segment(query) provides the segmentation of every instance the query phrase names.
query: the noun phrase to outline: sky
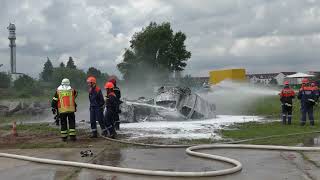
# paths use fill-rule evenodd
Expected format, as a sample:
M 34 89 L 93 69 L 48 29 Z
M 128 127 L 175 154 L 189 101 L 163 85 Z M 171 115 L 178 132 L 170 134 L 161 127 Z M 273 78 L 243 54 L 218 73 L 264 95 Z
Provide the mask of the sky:
M 38 77 L 48 56 L 56 67 L 61 62 L 66 62 L 69 56 L 73 57 L 80 69 L 86 70 L 93 65 L 105 73 L 121 75 L 115 66 L 121 61 L 124 49 L 129 47 L 129 42 L 133 34 L 139 31 L 153 21 L 158 23 L 170 22 L 174 31 L 183 31 L 187 36 L 186 47 L 192 54 L 184 73 L 196 76 L 208 76 L 208 72 L 213 69 L 236 68 L 246 68 L 247 72 L 252 73 L 291 71 L 320 71 L 320 63 L 318 59 L 320 53 L 320 1 L 313 0 L 168 0 L 31 0 L 0 0 L 0 64 L 4 64 L 0 71 L 9 71 L 9 44 L 7 27 L 10 22 L 15 23 L 17 38 L 17 71 Z

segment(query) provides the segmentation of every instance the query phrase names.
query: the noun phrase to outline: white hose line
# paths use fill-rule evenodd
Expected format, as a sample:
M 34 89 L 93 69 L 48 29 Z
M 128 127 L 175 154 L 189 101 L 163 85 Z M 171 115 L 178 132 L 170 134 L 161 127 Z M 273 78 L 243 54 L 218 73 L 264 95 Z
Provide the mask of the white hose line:
M 297 147 L 283 146 L 261 145 L 256 145 L 234 144 L 216 144 L 212 145 L 203 145 L 193 146 L 186 149 L 186 153 L 192 156 L 213 160 L 215 160 L 231 164 L 235 167 L 226 169 L 214 171 L 194 172 L 182 172 L 162 171 L 158 171 L 138 169 L 117 167 L 100 165 L 85 163 L 69 161 L 55 160 L 50 159 L 40 158 L 18 155 L 14 154 L 0 153 L 0 157 L 17 159 L 22 160 L 40 163 L 56 165 L 69 166 L 99 170 L 109 171 L 113 172 L 134 174 L 155 176 L 174 177 L 194 177 L 217 176 L 226 175 L 241 171 L 242 165 L 239 161 L 226 157 L 196 152 L 194 150 L 212 149 L 221 148 L 230 148 L 247 149 L 270 150 L 295 151 L 320 151 L 320 147 Z

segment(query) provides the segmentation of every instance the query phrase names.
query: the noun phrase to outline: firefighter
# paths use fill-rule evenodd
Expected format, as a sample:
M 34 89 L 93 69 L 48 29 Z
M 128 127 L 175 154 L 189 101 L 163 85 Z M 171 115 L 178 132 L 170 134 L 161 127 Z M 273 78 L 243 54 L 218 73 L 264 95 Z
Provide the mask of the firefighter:
M 90 111 L 90 120 L 92 135 L 91 134 L 90 138 L 98 138 L 97 125 L 96 121 L 98 121 L 99 124 L 102 132 L 102 135 L 106 136 L 107 134 L 107 130 L 105 126 L 105 124 L 103 120 L 103 115 L 104 103 L 105 103 L 102 91 L 101 90 L 97 85 L 96 78 L 92 76 L 91 76 L 87 78 L 87 82 L 89 87 L 89 91 Z
M 104 118 L 108 132 L 108 136 L 112 138 L 115 138 L 117 134 L 114 127 L 114 122 L 116 118 L 118 111 L 117 113 L 118 105 L 117 98 L 114 92 L 114 87 L 113 83 L 109 82 L 107 82 L 104 87 L 105 87 L 107 95 L 106 96 L 106 113 Z
M 114 92 L 116 96 L 118 105 L 117 108 L 117 112 L 115 118 L 115 128 L 116 130 L 120 130 L 120 121 L 119 114 L 121 113 L 120 106 L 120 104 L 123 102 L 119 99 L 121 99 L 121 92 L 119 88 L 117 87 L 117 83 L 115 78 L 113 78 L 108 81 L 112 83 L 113 83 L 114 87 Z
M 301 125 L 304 126 L 306 122 L 307 114 L 308 114 L 309 119 L 311 127 L 312 126 L 314 126 L 314 121 L 313 108 L 315 104 L 316 100 L 316 96 L 314 91 L 312 87 L 310 86 L 309 85 L 309 80 L 307 79 L 303 79 L 302 82 L 302 88 L 299 90 L 298 99 L 300 99 L 301 103 L 301 114 L 302 112 L 301 121 Z
M 61 133 L 62 141 L 67 141 L 69 135 L 71 141 L 76 141 L 75 119 L 76 106 L 75 99 L 77 96 L 77 92 L 70 86 L 70 82 L 67 78 L 63 79 L 60 86 L 58 87 L 54 96 L 51 104 L 52 108 L 52 112 L 55 114 L 59 114 L 59 116 L 61 123 Z
M 284 82 L 284 87 L 281 92 L 280 95 L 280 99 L 282 106 L 282 122 L 285 126 L 286 124 L 291 125 L 292 115 L 292 101 L 295 97 L 295 93 L 294 90 L 289 87 L 289 82 L 287 81 Z M 287 120 L 288 118 L 288 122 Z

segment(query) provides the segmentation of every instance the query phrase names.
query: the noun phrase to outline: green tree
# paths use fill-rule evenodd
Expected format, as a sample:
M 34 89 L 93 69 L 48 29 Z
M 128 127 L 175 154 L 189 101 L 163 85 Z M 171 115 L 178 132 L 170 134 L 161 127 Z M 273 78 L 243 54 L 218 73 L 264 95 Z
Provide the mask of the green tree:
M 10 87 L 11 77 L 9 74 L 2 72 L 0 72 L 0 88 L 8 88 Z
M 14 88 L 17 92 L 17 97 L 22 98 L 26 98 L 34 96 L 39 96 L 43 94 L 44 92 L 42 88 L 39 88 L 40 83 L 31 77 L 27 75 L 23 75 L 13 82 L 13 86 Z
M 61 68 L 65 68 L 65 65 L 62 61 L 59 66 Z
M 130 42 L 130 48 L 125 50 L 123 57 L 123 61 L 117 65 L 118 69 L 122 73 L 124 80 L 131 80 L 134 78 L 141 80 L 147 80 L 146 77 L 151 77 L 145 74 L 152 75 L 152 74 L 158 77 L 162 75 L 167 79 L 169 74 L 175 71 L 183 71 L 186 66 L 186 61 L 191 57 L 191 53 L 187 51 L 184 43 L 186 39 L 186 35 L 181 32 L 174 33 L 171 27 L 170 23 L 163 23 L 159 25 L 155 22 L 151 22 L 149 26 L 134 34 Z
M 110 77 L 111 76 L 107 73 L 102 73 L 102 76 L 101 74 L 103 81 L 104 81 L 108 80 Z
M 103 73 L 99 70 L 93 67 L 90 67 L 87 72 L 87 76 L 92 76 L 96 77 L 98 85 L 99 84 L 104 84 L 109 78 L 109 77 L 108 73 Z
M 86 81 L 85 83 L 86 78 L 86 74 L 84 71 L 76 69 L 66 68 L 54 68 L 53 74 L 52 77 L 53 85 L 54 83 L 55 87 L 59 86 L 61 83 L 62 79 L 67 78 L 70 80 L 72 88 L 73 87 L 79 89 L 84 89 L 86 86 Z
M 72 69 L 76 69 L 77 68 L 74 62 L 72 57 L 69 57 L 69 59 L 67 63 L 66 67 Z
M 137 64 L 136 60 L 137 62 L 136 57 L 133 51 L 129 49 L 126 49 L 124 54 L 123 55 L 123 62 L 119 63 L 117 66 L 119 70 L 122 74 L 124 79 L 126 80 L 130 80 L 130 76 L 131 78 L 134 73 L 135 73 L 134 71 L 138 72 L 137 71 L 138 67 L 138 62 Z
M 27 75 L 23 75 L 21 76 L 16 80 L 15 80 L 13 84 L 15 89 L 20 90 L 20 91 L 23 90 L 29 90 L 34 88 L 36 84 L 36 81 L 31 77 Z
M 102 74 L 101 71 L 93 67 L 90 67 L 87 72 L 87 76 L 93 76 L 97 78 L 101 78 Z
M 53 66 L 52 63 L 48 57 L 47 56 L 47 60 L 45 64 L 44 65 L 43 71 L 41 72 L 40 77 L 42 80 L 46 81 L 50 81 L 52 77 L 53 70 Z

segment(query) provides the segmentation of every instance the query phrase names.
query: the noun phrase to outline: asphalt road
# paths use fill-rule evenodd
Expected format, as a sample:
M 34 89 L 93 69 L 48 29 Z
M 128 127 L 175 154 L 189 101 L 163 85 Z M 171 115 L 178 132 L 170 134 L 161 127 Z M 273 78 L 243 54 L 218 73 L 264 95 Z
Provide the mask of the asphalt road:
M 36 149 L 0 150 L 4 152 L 54 159 L 84 162 L 107 165 L 156 170 L 181 171 L 201 171 L 222 169 L 231 166 L 223 163 L 208 161 L 191 157 L 185 154 L 184 149 L 167 149 L 119 148 L 115 147 L 104 151 L 100 148 L 90 148 L 97 157 L 81 157 L 80 151 L 87 149 Z M 301 153 L 291 152 L 267 151 L 245 150 L 228 149 L 228 150 L 219 149 L 217 150 L 207 150 L 203 152 L 221 155 L 237 159 L 244 165 L 243 170 L 238 173 L 222 177 L 196 178 L 201 180 L 214 179 L 218 180 L 222 179 L 227 180 L 231 180 L 235 179 L 239 180 L 274 179 L 278 180 L 285 179 L 293 180 L 312 179 L 320 179 L 320 153 L 316 152 L 312 153 L 305 153 L 307 158 L 302 158 Z M 0 158 L 0 175 L 1 179 L 10 180 L 15 180 L 19 179 L 28 180 L 46 179 L 47 180 L 61 179 L 96 180 L 124 180 L 131 179 L 135 180 L 156 179 L 187 179 L 185 178 L 164 178 L 135 175 L 122 174 L 84 169 L 79 169 L 72 167 L 54 166 L 4 158 Z M 310 159 L 313 163 L 311 163 L 305 159 Z

